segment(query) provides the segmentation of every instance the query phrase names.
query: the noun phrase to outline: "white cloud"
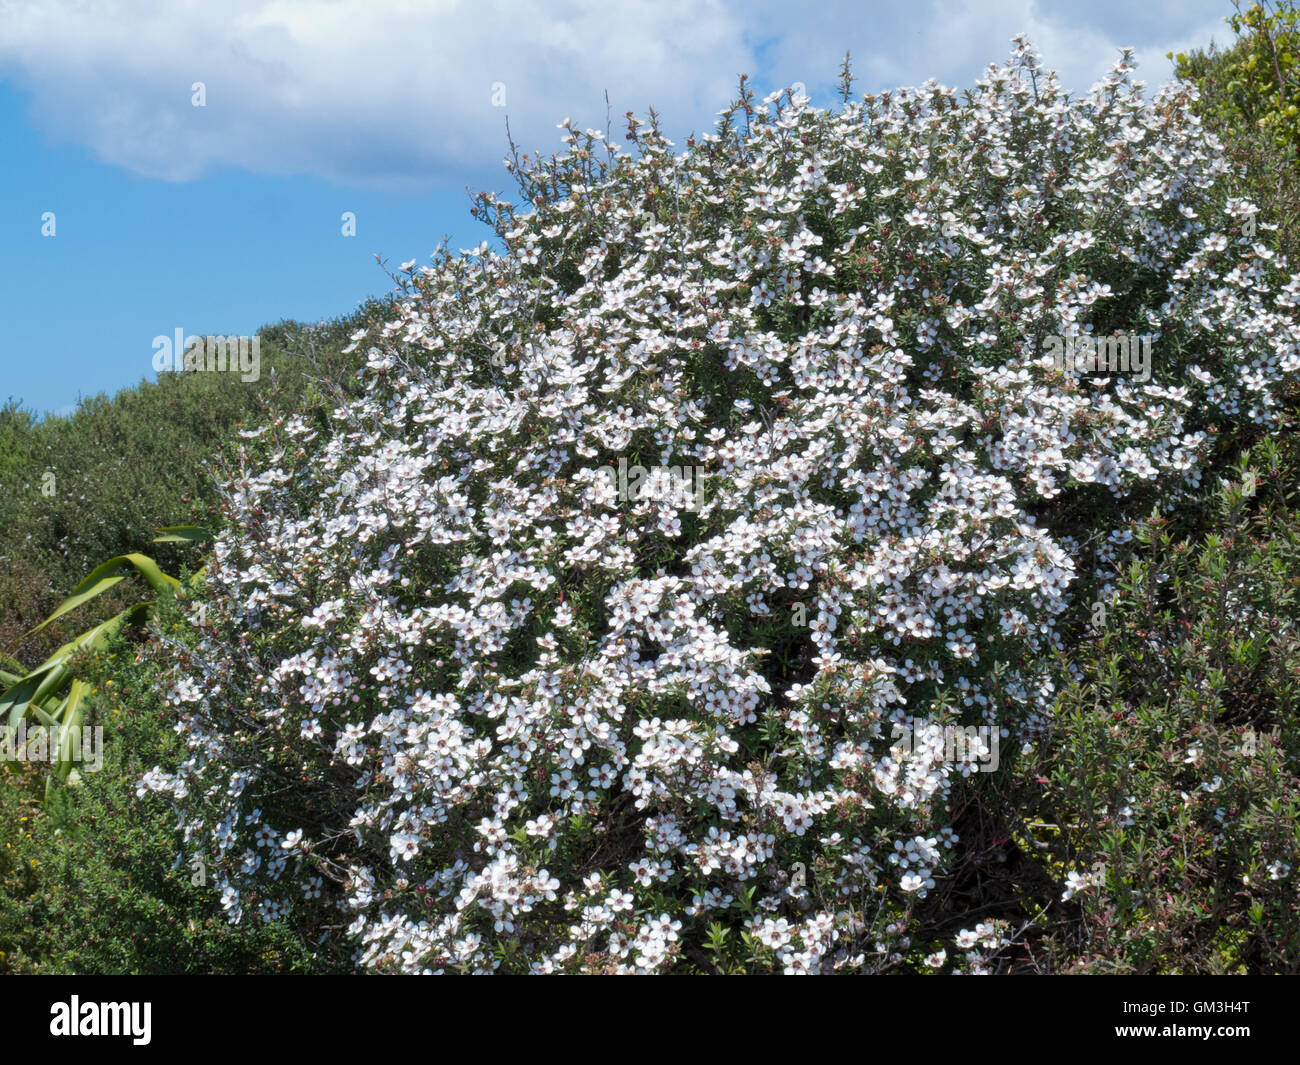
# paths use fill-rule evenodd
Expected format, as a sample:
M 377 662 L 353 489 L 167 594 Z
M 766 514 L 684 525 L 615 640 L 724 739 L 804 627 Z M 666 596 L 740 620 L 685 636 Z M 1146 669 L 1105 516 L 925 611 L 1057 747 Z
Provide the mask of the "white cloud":
M 865 6 L 858 0 L 827 0 L 805 10 L 796 21 L 782 18 L 789 5 L 782 0 L 762 0 L 758 7 L 774 24 L 785 23 L 771 54 L 780 73 L 804 69 L 803 80 L 829 87 L 846 49 L 852 52 L 858 91 L 876 91 L 902 84 L 916 84 L 932 77 L 949 86 L 966 87 L 992 63 L 1003 63 L 1011 50 L 1010 37 L 1022 32 L 1029 38 L 1045 65 L 1057 72 L 1064 87 L 1077 94 L 1085 93 L 1112 67 L 1124 46 L 1136 49 L 1141 77 L 1152 86 L 1164 81 L 1171 70 L 1165 52 L 1206 44 L 1212 31 L 1221 41 L 1232 36 L 1222 22 L 1223 0 L 1165 0 L 1135 4 L 1125 0 L 1098 0 L 1089 4 L 1027 0 L 919 0 L 911 5 Z
M 7 5 L 0 60 L 34 96 L 36 119 L 53 133 L 88 144 L 105 160 L 157 179 L 186 180 L 223 165 L 273 173 L 309 172 L 342 182 L 417 184 L 497 163 L 504 153 L 506 113 L 522 147 L 557 148 L 556 122 L 567 114 L 585 125 L 605 125 L 604 91 L 608 88 L 615 116 L 653 104 L 674 115 L 708 117 L 727 97 L 735 71 L 747 65 L 735 17 L 715 0 L 569 0 L 526 8 L 496 0 L 413 2 L 406 0 L 337 0 L 327 4 L 293 0 L 111 4 L 42 0 Z M 206 86 L 206 107 L 191 106 L 192 83 Z M 492 85 L 504 82 L 507 108 L 492 106 Z
M 1169 72 L 1163 52 L 1229 36 L 1218 17 L 1218 0 L 1138 6 L 1105 0 L 1089 8 L 1019 0 L 867 6 L 847 0 L 804 6 L 781 0 L 560 0 L 524 5 L 498 0 L 179 0 L 122 4 L 101 0 L 1 0 L 0 67 L 31 93 L 34 119 L 48 132 L 89 146 L 104 160 L 149 177 L 182 182 L 226 166 L 273 174 L 309 173 L 342 183 L 407 187 L 482 182 L 504 184 L 505 115 L 522 149 L 557 149 L 556 121 L 568 115 L 580 126 L 605 127 L 604 91 L 609 90 L 616 139 L 621 140 L 624 112 L 656 106 L 671 136 L 710 127 L 717 111 L 731 99 L 738 72 L 749 72 L 760 95 L 792 81 L 830 87 L 846 46 L 854 51 L 859 91 L 920 82 L 931 76 L 959 87 L 1008 54 L 1011 34 L 1024 31 L 1070 89 L 1085 90 L 1110 67 L 1121 44 L 1139 46 L 1146 80 L 1160 82 Z M 206 107 L 191 106 L 191 85 L 198 80 L 206 86 Z M 492 106 L 492 86 L 505 83 L 506 108 Z

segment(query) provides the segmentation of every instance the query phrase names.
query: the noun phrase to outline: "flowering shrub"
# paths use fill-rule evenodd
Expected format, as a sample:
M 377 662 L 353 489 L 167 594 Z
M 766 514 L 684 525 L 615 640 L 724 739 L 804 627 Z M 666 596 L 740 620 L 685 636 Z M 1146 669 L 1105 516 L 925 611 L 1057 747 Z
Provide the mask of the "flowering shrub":
M 718 126 L 677 155 L 655 124 L 628 118 L 633 159 L 598 132 L 565 128 L 566 155 L 545 161 L 511 160 L 531 212 L 484 194 L 477 209 L 506 244 L 405 268 L 396 321 L 353 339 L 366 358 L 366 395 L 322 419 L 282 418 L 248 441 L 211 562 L 207 622 L 179 655 L 171 698 L 190 757 L 179 768 L 146 773 L 139 788 L 177 803 L 188 849 L 208 858 L 231 921 L 272 920 L 290 913 L 347 930 L 360 967 L 382 971 L 552 972 L 989 970 L 1019 931 L 994 920 L 941 937 L 917 917 L 961 842 L 952 826 L 951 791 L 971 768 L 944 760 L 943 744 L 920 744 L 904 759 L 892 735 L 919 720 L 997 728 L 1004 764 L 1044 728 L 1059 681 L 1053 651 L 1112 582 L 1131 518 L 1192 488 L 1224 427 L 1275 423 L 1279 384 L 1300 366 L 1296 312 L 1300 284 L 1266 247 L 1237 235 L 1251 204 L 1222 195 L 1223 162 L 1187 107 L 1195 89 L 1176 83 L 1145 102 L 1126 56 L 1086 99 L 1070 100 L 1019 39 L 1013 56 L 965 97 L 934 83 L 852 102 L 847 71 L 838 112 L 783 93 L 757 102 L 745 86 Z M 1152 379 L 1089 375 L 1053 360 L 1046 337 L 1150 335 Z M 621 500 L 602 467 L 628 464 L 704 470 L 702 500 L 662 491 Z

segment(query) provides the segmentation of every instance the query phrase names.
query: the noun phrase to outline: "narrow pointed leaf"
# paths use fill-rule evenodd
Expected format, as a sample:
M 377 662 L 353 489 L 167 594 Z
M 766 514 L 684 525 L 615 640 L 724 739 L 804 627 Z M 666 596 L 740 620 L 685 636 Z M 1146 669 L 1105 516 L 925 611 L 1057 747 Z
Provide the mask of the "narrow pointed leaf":
M 26 634 L 30 636 L 40 631 L 58 618 L 105 592 L 130 575 L 121 571 L 133 569 L 141 575 L 155 591 L 160 593 L 169 588 L 179 587 L 180 583 L 177 579 L 163 573 L 156 563 L 145 555 L 134 553 L 116 557 L 95 568 L 48 618 Z
M 178 525 L 165 527 L 159 530 L 159 534 L 153 538 L 153 543 L 174 543 L 178 542 L 193 543 L 203 542 L 211 538 L 211 533 L 206 528 L 195 525 Z
M 63 705 L 60 727 L 58 733 L 57 762 L 54 772 L 62 780 L 67 781 L 74 768 L 74 747 L 78 754 L 84 753 L 80 750 L 81 729 L 84 716 L 83 704 L 91 689 L 84 681 L 74 680 L 68 696 Z

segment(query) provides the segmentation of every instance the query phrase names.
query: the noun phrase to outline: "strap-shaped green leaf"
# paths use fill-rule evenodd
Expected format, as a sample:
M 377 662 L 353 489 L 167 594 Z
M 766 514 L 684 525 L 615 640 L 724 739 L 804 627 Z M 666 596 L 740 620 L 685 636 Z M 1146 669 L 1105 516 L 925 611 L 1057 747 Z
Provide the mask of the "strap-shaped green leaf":
M 59 726 L 59 721 L 52 715 L 33 705 L 32 710 L 39 723 L 49 729 L 57 729 Z
M 91 689 L 85 682 L 74 679 L 67 697 L 62 704 L 57 739 L 57 758 L 54 773 L 61 780 L 67 780 L 74 767 L 73 752 L 74 745 L 81 749 L 78 740 L 84 717 L 83 704 Z
M 191 543 L 203 542 L 211 538 L 211 532 L 202 526 L 192 525 L 176 525 L 162 528 L 154 538 L 153 543 L 174 543 L 178 542 Z
M 153 610 L 153 603 L 140 603 L 95 626 L 62 646 L 18 683 L 0 694 L 0 719 L 7 719 L 8 725 L 15 726 L 27 711 L 29 704 L 41 705 L 43 701 L 60 691 L 71 675 L 67 662 L 82 651 L 102 649 L 125 625 L 146 619 Z
M 10 728 L 15 728 L 26 712 L 42 680 L 39 676 L 30 676 L 0 693 L 0 722 Z
M 116 557 L 96 567 L 73 591 L 48 618 L 25 635 L 30 636 L 40 631 L 58 618 L 100 595 L 126 578 L 122 571 L 133 569 L 141 575 L 156 592 L 160 593 L 169 588 L 177 588 L 181 582 L 162 572 L 155 561 L 142 554 L 133 553 Z

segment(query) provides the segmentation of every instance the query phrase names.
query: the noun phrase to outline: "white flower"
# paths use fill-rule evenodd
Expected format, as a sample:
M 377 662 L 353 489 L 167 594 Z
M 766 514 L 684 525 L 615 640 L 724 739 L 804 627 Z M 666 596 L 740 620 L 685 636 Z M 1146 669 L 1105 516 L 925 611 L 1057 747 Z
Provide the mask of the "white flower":
M 1061 897 L 1063 901 L 1068 901 L 1076 894 L 1092 885 L 1093 881 L 1091 874 L 1071 871 L 1066 876 L 1066 887 Z

